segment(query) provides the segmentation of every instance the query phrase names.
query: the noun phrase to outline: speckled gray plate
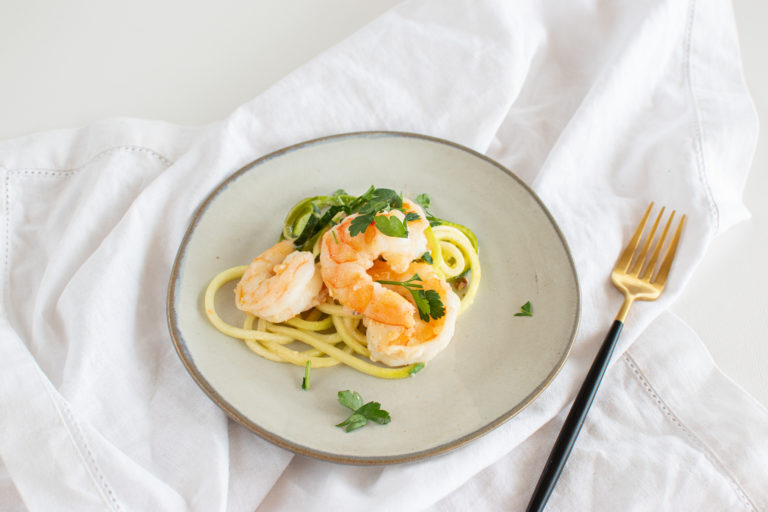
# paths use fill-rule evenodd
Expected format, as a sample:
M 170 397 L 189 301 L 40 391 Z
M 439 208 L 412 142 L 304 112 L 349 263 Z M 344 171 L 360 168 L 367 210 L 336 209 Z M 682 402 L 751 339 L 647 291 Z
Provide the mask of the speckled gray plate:
M 443 453 L 490 431 L 528 406 L 554 378 L 568 356 L 579 320 L 579 290 L 573 262 L 561 233 L 540 200 L 514 174 L 481 154 L 447 141 L 414 134 L 386 132 L 367 132 L 338 135 L 301 143 L 260 158 L 229 177 L 209 195 L 197 211 L 181 245 L 172 271 L 168 297 L 168 320 L 173 343 L 189 373 L 214 402 L 233 418 L 264 438 L 289 450 L 331 461 L 358 464 L 384 464 L 408 461 Z M 242 342 L 223 335 L 209 324 L 203 312 L 203 292 L 210 279 L 221 270 L 246 263 L 276 241 L 285 215 L 294 203 L 307 196 L 328 194 L 340 188 L 357 195 L 372 185 L 397 189 L 410 198 L 424 191 L 431 195 L 433 214 L 471 226 L 479 239 L 483 279 L 474 305 L 460 318 L 451 344 L 418 374 L 406 380 L 380 380 L 344 367 L 313 370 L 310 391 L 301 391 L 302 367 L 269 362 L 250 352 Z M 378 401 L 393 417 L 388 425 L 373 424 L 348 434 L 334 426 L 350 413 L 335 401 L 338 390 L 357 390 L 365 401 Z M 217 308 L 224 319 L 236 324 L 242 320 L 233 305 L 231 287 L 224 287 L 217 296 Z M 533 303 L 534 317 L 514 317 L 526 301 Z

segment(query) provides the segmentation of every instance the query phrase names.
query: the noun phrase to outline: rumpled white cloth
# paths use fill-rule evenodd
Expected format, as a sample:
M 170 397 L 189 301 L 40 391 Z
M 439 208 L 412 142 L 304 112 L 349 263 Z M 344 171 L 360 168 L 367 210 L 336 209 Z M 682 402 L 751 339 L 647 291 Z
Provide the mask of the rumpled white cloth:
M 655 0 L 617 3 L 478 0 L 414 0 L 402 4 L 292 74 L 218 124 L 194 129 L 129 119 L 107 120 L 82 129 L 49 132 L 0 143 L 2 296 L 0 323 L 0 505 L 3 510 L 264 510 L 518 510 L 524 507 L 572 399 L 622 300 L 607 280 L 615 259 L 649 200 L 687 212 L 689 221 L 667 290 L 659 301 L 635 305 L 600 392 L 550 504 L 550 510 L 768 510 L 768 412 L 720 373 L 693 332 L 665 310 L 679 293 L 714 235 L 746 216 L 740 197 L 756 140 L 757 120 L 743 81 L 730 3 L 716 0 Z M 193 210 L 216 184 L 246 163 L 283 146 L 328 134 L 369 129 L 411 131 L 446 138 L 490 155 L 531 184 L 557 220 L 571 248 L 580 279 L 583 309 L 579 333 L 571 357 L 553 384 L 527 409 L 488 435 L 446 455 L 414 463 L 382 467 L 342 466 L 298 456 L 268 443 L 225 417 L 186 373 L 170 342 L 164 314 L 170 265 Z

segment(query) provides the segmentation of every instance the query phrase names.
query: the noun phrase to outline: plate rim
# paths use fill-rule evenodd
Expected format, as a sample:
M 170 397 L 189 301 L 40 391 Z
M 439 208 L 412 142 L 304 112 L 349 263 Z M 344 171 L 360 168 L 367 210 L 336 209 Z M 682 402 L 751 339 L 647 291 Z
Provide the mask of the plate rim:
M 449 452 L 483 436 L 514 417 L 536 400 L 539 396 L 555 379 L 565 364 L 573 347 L 581 318 L 581 291 L 577 271 L 569 245 L 554 217 L 535 191 L 514 173 L 493 159 L 466 146 L 443 138 L 408 131 L 366 130 L 332 134 L 302 141 L 268 153 L 246 164 L 225 178 L 208 193 L 203 201 L 196 207 L 177 250 L 171 270 L 166 300 L 166 318 L 173 345 L 187 372 L 208 397 L 232 419 L 271 443 L 295 453 L 334 463 L 369 466 L 399 464 L 419 460 Z M 548 219 L 564 248 L 575 285 L 576 312 L 566 348 L 561 357 L 544 380 L 516 406 L 485 425 L 456 439 L 421 451 L 382 456 L 366 456 L 344 455 L 307 447 L 288 440 L 258 425 L 242 414 L 216 391 L 194 364 L 185 341 L 178 328 L 174 299 L 180 274 L 180 268 L 186 254 L 186 248 L 202 216 L 212 201 L 230 184 L 247 171 L 274 158 L 305 147 L 334 140 L 368 136 L 412 138 L 442 144 L 466 152 L 492 165 L 517 182 L 536 202 Z

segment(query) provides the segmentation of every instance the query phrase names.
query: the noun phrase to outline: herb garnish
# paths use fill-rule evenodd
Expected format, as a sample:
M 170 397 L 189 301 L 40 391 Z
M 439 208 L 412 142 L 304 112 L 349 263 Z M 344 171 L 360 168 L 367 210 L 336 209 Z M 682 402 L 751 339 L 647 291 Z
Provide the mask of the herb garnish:
M 429 222 L 431 227 L 440 225 L 444 222 L 433 215 L 429 210 L 431 206 L 431 199 L 429 195 L 425 193 L 421 193 L 415 198 L 415 202 L 423 208 L 425 212 L 426 218 Z
M 430 321 L 430 317 L 434 319 L 439 319 L 445 315 L 445 308 L 439 294 L 436 290 L 431 289 L 423 290 L 422 281 L 418 274 L 414 274 L 411 278 L 406 281 L 397 281 L 377 280 L 378 283 L 404 287 L 410 292 L 416 304 L 421 319 L 426 322 Z
M 533 315 L 531 302 L 529 301 L 522 306 L 521 305 L 521 310 L 520 312 L 515 314 L 514 316 L 523 316 L 532 317 Z
M 413 375 L 417 373 L 423 369 L 425 365 L 425 363 L 421 362 L 413 366 L 409 371 L 409 375 Z
M 305 371 L 304 376 L 302 380 L 301 388 L 304 390 L 309 390 L 310 378 L 311 360 L 307 360 L 305 364 Z
M 380 424 L 388 424 L 391 420 L 390 414 L 385 410 L 381 409 L 381 404 L 373 401 L 363 404 L 362 398 L 358 393 L 347 390 L 338 392 L 338 400 L 340 404 L 354 411 L 346 420 L 336 425 L 337 427 L 344 428 L 346 432 L 350 432 L 366 425 L 370 420 Z
M 350 213 L 352 209 L 359 205 L 361 198 L 372 192 L 373 186 L 362 196 L 358 197 L 352 196 L 340 189 L 336 191 L 330 196 L 319 196 L 307 198 L 296 204 L 291 210 L 285 219 L 282 237 L 293 241 L 295 247 L 299 250 L 306 250 L 314 245 L 315 241 L 326 228 L 334 223 L 338 215 Z
M 415 200 L 425 211 L 426 212 L 431 206 L 431 199 L 429 195 L 425 193 L 420 193 L 415 199 Z
M 424 209 L 426 218 L 429 221 L 430 227 L 445 225 L 453 227 L 462 232 L 470 241 L 475 251 L 478 251 L 478 245 L 476 236 L 470 229 L 463 225 L 459 224 L 435 217 L 429 210 L 431 206 L 431 199 L 429 195 L 425 193 L 417 195 L 415 201 Z
M 371 186 L 365 193 L 359 196 L 353 196 L 340 189 L 329 196 L 319 196 L 307 198 L 296 204 L 291 210 L 285 220 L 282 237 L 293 241 L 295 247 L 300 250 L 308 250 L 326 229 L 339 221 L 342 217 L 357 213 L 359 215 L 350 223 L 349 230 L 351 236 L 365 232 L 370 225 L 375 225 L 386 236 L 408 238 L 407 222 L 419 219 L 418 213 L 404 211 L 402 196 L 393 190 Z M 403 220 L 393 216 L 381 215 L 393 210 L 399 210 L 406 214 Z
M 358 217 L 352 220 L 349 226 L 350 236 L 355 236 L 366 231 L 369 226 L 373 224 L 386 236 L 404 238 L 408 237 L 407 223 L 420 218 L 418 214 L 409 211 L 402 220 L 392 215 L 381 215 L 394 210 L 403 211 L 403 205 L 402 196 L 389 188 L 374 189 L 370 197 L 354 213 L 358 213 Z

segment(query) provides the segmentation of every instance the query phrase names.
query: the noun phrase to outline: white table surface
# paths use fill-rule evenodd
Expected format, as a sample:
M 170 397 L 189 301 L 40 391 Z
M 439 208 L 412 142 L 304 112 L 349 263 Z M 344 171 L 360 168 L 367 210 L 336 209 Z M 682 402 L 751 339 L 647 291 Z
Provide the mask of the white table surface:
M 225 118 L 234 108 L 258 95 L 283 76 L 397 4 L 400 0 L 280 0 L 230 0 L 215 3 L 196 0 L 109 2 L 98 0 L 74 0 L 70 2 L 42 2 L 38 0 L 1 0 L 0 5 L 0 140 L 50 129 L 82 126 L 109 117 L 133 117 L 162 120 L 185 125 L 202 125 Z M 753 217 L 717 238 L 683 294 L 672 309 L 698 333 L 723 371 L 764 405 L 768 406 L 768 237 L 768 137 L 762 132 L 743 198 Z M 734 5 L 739 30 L 746 79 L 761 119 L 768 119 L 768 69 L 765 65 L 766 32 L 763 24 L 768 17 L 768 4 L 763 0 L 737 0 Z

